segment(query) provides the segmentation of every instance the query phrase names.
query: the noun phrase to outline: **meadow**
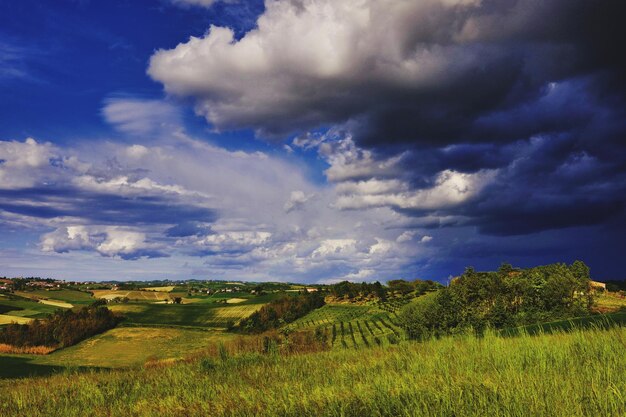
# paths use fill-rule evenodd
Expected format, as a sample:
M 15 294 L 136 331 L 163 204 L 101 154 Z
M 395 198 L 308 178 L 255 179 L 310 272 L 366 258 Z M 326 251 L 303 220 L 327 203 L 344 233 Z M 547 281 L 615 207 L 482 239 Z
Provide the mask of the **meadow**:
M 250 354 L 234 357 L 200 357 L 168 365 L 115 371 L 67 372 L 49 377 L 0 381 L 3 400 L 0 404 L 0 415 L 23 416 L 190 416 L 471 416 L 622 416 L 626 414 L 626 328 L 617 326 L 607 329 L 588 329 L 534 336 L 501 337 L 489 331 L 482 339 L 471 335 L 451 336 L 420 343 L 405 341 L 395 346 L 355 350 L 350 349 L 292 356 Z
M 173 360 L 181 359 L 190 354 L 203 349 L 208 345 L 233 339 L 234 335 L 223 332 L 195 330 L 191 329 L 140 327 L 118 327 L 84 341 L 74 346 L 57 351 L 45 356 L 32 357 L 32 365 L 40 365 L 61 366 L 67 368 L 75 366 L 83 367 L 108 368 L 121 368 L 141 365 L 150 360 L 166 359 Z

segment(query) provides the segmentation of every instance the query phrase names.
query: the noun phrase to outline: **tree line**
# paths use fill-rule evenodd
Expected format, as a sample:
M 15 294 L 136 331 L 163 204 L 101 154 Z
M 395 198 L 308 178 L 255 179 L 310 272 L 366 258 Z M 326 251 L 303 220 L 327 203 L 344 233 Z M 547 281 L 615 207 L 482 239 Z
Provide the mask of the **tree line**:
M 57 348 L 68 347 L 92 336 L 103 332 L 116 326 L 121 319 L 104 305 L 104 300 L 100 300 L 75 312 L 71 309 L 57 311 L 47 319 L 35 320 L 28 324 L 10 324 L 0 330 L 0 343 L 18 347 L 26 347 L 43 346 Z
M 439 283 L 429 280 L 422 280 L 418 279 L 411 281 L 396 279 L 388 282 L 386 287 L 379 282 L 369 283 L 354 283 L 347 281 L 343 281 L 333 285 L 330 288 L 330 294 L 337 298 L 352 299 L 358 297 L 362 297 L 366 298 L 371 297 L 385 301 L 390 294 L 404 296 L 410 294 L 414 296 L 419 296 L 431 291 L 435 291 L 443 286 Z
M 248 333 L 260 333 L 268 330 L 277 328 L 281 326 L 292 322 L 313 310 L 321 307 L 325 304 L 324 297 L 321 293 L 317 292 L 305 293 L 293 296 L 284 296 L 265 305 L 248 317 L 241 320 L 237 328 L 242 331 Z
M 582 261 L 577 261 L 570 265 L 559 263 L 527 269 L 517 269 L 507 264 L 503 264 L 498 271 L 486 272 L 478 272 L 470 267 L 459 277 L 452 280 L 449 286 L 405 306 L 398 317 L 411 338 L 420 339 L 463 331 L 470 328 L 480 333 L 487 327 L 498 329 L 568 318 L 588 314 L 593 303 L 593 298 L 590 286 L 589 268 Z

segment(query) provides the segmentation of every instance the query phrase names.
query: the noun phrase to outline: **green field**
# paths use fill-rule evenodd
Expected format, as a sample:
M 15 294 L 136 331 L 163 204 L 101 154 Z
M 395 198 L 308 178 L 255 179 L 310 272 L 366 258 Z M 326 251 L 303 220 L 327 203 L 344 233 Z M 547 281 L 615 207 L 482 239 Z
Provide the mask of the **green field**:
M 180 359 L 191 353 L 206 348 L 209 344 L 233 338 L 232 334 L 221 332 L 184 329 L 160 328 L 122 327 L 110 330 L 105 333 L 84 341 L 79 344 L 36 359 L 36 363 L 60 366 L 84 366 L 114 368 L 140 365 L 150 358 L 167 359 Z
M 626 354 L 626 327 L 615 327 L 608 330 L 590 329 L 541 336 L 499 337 L 491 332 L 481 338 L 468 335 L 442 338 L 421 343 L 405 341 L 396 346 L 357 350 L 342 350 L 286 357 L 252 354 L 231 358 L 198 359 L 162 367 L 110 372 L 106 371 L 72 373 L 33 379 L 0 381 L 3 400 L 0 404 L 0 415 L 15 416 L 189 416 L 549 416 L 562 417 L 626 415 Z
M 16 317 L 37 318 L 43 318 L 59 309 L 59 307 L 45 304 L 29 299 L 11 295 L 0 295 L 0 306 L 2 306 L 3 314 Z
M 330 343 L 333 348 L 357 348 L 379 346 L 394 344 L 405 338 L 404 332 L 397 324 L 395 314 L 382 310 L 378 305 L 328 304 L 287 325 L 287 328 L 295 330 L 322 328 L 327 330 L 330 336 Z
M 230 324 L 248 316 L 260 308 L 263 304 L 252 304 L 244 302 L 237 304 L 213 304 L 205 303 L 183 304 L 138 304 L 134 303 L 114 305 L 110 306 L 111 310 L 122 313 L 126 318 L 124 325 L 180 326 L 187 327 L 220 328 L 225 328 Z
M 86 305 L 94 302 L 95 300 L 90 294 L 86 292 L 68 289 L 56 289 L 54 290 L 39 290 L 16 292 L 17 295 L 27 298 L 57 300 L 75 305 Z

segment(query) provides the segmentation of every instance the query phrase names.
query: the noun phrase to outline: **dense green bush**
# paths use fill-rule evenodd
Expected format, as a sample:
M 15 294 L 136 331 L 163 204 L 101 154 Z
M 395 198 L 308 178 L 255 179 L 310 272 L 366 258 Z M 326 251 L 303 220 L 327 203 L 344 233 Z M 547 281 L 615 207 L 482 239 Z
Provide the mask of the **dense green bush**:
M 561 263 L 521 270 L 505 264 L 496 272 L 477 272 L 468 267 L 462 276 L 453 279 L 449 286 L 404 307 L 399 315 L 401 324 L 407 331 L 410 337 L 418 339 L 465 331 L 470 328 L 480 333 L 487 327 L 500 328 L 537 323 L 589 314 L 593 301 L 589 288 L 589 269 L 583 262 L 577 261 L 569 266 Z
M 272 301 L 240 322 L 238 328 L 243 331 L 249 333 L 260 333 L 264 331 L 277 328 L 285 324 L 290 323 L 325 304 L 324 296 L 317 291 L 312 293 L 306 293 L 295 296 L 285 296 L 279 299 Z

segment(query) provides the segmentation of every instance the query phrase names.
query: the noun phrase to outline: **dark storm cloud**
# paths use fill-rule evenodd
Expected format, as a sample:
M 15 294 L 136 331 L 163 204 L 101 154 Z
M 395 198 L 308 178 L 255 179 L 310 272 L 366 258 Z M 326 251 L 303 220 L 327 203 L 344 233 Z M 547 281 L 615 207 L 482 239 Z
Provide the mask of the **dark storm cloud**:
M 285 1 L 269 5 L 269 12 L 259 20 L 260 29 L 249 33 L 240 40 L 227 43 L 223 32 L 214 32 L 169 51 L 161 51 L 153 57 L 149 72 L 172 93 L 197 98 L 197 110 L 219 127 L 253 127 L 274 136 L 330 123 L 356 121 L 356 138 L 361 144 L 383 147 L 393 141 L 420 146 L 458 143 L 462 141 L 494 141 L 517 140 L 535 134 L 572 128 L 583 123 L 587 112 L 578 113 L 576 107 L 544 110 L 540 101 L 550 83 L 587 76 L 598 78 L 598 84 L 582 93 L 593 97 L 606 95 L 606 85 L 619 95 L 623 94 L 626 68 L 617 43 L 624 33 L 622 22 L 626 4 L 617 0 L 556 0 L 545 2 L 530 0 L 506 0 L 475 2 L 416 2 L 411 4 L 395 1 L 355 3 L 353 13 L 344 15 L 343 5 L 322 0 L 305 2 Z M 338 30 L 332 33 L 321 23 L 313 35 L 297 30 L 321 15 L 314 13 L 318 9 L 334 12 L 342 18 L 323 22 Z M 354 16 L 365 10 L 371 13 L 369 25 L 362 25 Z M 356 49 L 353 37 L 361 38 L 363 43 Z M 387 7 L 387 13 L 380 15 L 377 7 Z M 326 39 L 335 46 L 324 49 Z
M 455 228 L 474 227 L 481 235 L 483 252 L 497 249 L 496 236 L 515 236 L 521 239 L 511 251 L 519 253 L 540 233 L 552 233 L 552 247 L 565 246 L 572 230 L 587 230 L 595 244 L 607 223 L 626 233 L 626 225 L 615 220 L 624 218 L 626 203 L 626 60 L 621 43 L 626 37 L 626 2 L 619 0 L 482 0 L 368 1 L 288 0 L 269 3 L 255 30 L 238 38 L 219 27 L 174 49 L 158 51 L 150 61 L 149 74 L 171 94 L 195 99 L 196 111 L 217 128 L 254 128 L 263 137 L 276 141 L 297 133 L 294 145 L 306 149 L 316 145 L 331 167 L 325 172 L 329 181 L 337 184 L 341 201 L 337 208 L 355 210 L 386 206 L 413 218 L 416 227 Z M 343 133 L 320 142 L 306 133 L 330 128 Z M 581 247 L 556 253 L 570 255 L 584 251 Z

